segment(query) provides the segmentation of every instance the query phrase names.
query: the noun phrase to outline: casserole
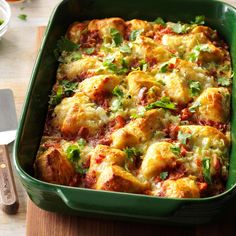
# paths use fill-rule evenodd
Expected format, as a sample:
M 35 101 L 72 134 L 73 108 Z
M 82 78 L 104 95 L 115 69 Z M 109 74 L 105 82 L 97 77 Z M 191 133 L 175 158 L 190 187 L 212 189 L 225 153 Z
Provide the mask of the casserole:
M 232 158 L 235 151 L 234 142 L 234 137 L 232 137 L 232 144 L 230 170 L 229 178 L 227 184 L 227 190 L 222 194 L 212 197 L 201 199 L 177 199 L 157 198 L 146 196 L 124 193 L 119 193 L 98 191 L 54 185 L 42 182 L 33 178 L 33 164 L 42 134 L 47 110 L 48 96 L 53 85 L 57 66 L 53 53 L 57 39 L 64 34 L 69 25 L 76 20 L 80 21 L 89 19 L 119 16 L 125 19 L 139 18 L 149 20 L 155 19 L 158 15 L 169 21 L 189 21 L 197 15 L 205 15 L 207 20 L 207 25 L 217 29 L 225 39 L 231 50 L 231 55 L 234 66 L 235 57 L 234 55 L 235 49 L 233 45 L 233 23 L 236 16 L 235 9 L 227 4 L 215 1 L 160 1 L 150 2 L 144 5 L 141 1 L 130 1 L 127 3 L 123 1 L 116 2 L 111 5 L 105 1 L 72 1 L 64 1 L 56 8 L 50 21 L 34 69 L 15 145 L 14 152 L 15 165 L 23 183 L 31 199 L 40 207 L 47 210 L 56 211 L 73 214 L 89 214 L 110 215 L 118 217 L 121 219 L 137 219 L 173 223 L 182 223 L 189 224 L 206 222 L 212 219 L 221 211 L 223 206 L 234 194 L 235 176 L 234 171 L 236 167 L 234 158 Z M 234 110 L 232 105 L 232 133 L 234 133 Z M 183 17 L 181 12 L 190 12 Z M 234 106 L 234 95 L 232 102 Z M 63 14 L 66 14 L 66 20 Z M 148 11 L 148 15 L 144 14 Z

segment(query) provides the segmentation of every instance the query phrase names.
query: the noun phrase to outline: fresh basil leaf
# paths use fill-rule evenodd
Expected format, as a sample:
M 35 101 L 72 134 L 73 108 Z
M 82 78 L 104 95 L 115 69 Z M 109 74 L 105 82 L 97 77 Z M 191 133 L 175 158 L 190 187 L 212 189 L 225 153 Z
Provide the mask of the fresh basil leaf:
M 4 22 L 4 20 L 2 19 L 0 19 L 0 24 L 1 26 Z
M 165 180 L 168 176 L 168 172 L 166 170 L 165 172 L 161 172 L 160 175 L 159 175 L 162 180 Z
M 142 29 L 138 29 L 140 30 L 133 30 L 130 35 L 130 39 L 131 41 L 135 41 L 137 38 L 138 37 L 139 37 L 144 30 Z
M 121 46 L 120 49 L 121 52 L 124 53 L 130 54 L 131 53 L 131 49 L 128 44 L 125 44 Z
M 189 81 L 189 83 L 190 93 L 192 97 L 197 96 L 200 94 L 201 90 L 201 86 L 200 82 L 196 81 L 191 81 L 193 80 Z
M 218 85 L 222 86 L 226 86 L 226 87 L 231 85 L 231 80 L 229 78 L 221 77 L 219 79 L 218 77 L 217 83 L 218 81 Z
M 211 184 L 212 183 L 211 174 L 210 167 L 211 169 L 211 162 L 209 158 L 203 158 L 202 161 L 202 166 L 203 176 L 205 180 L 208 184 Z
M 77 162 L 80 158 L 80 150 L 78 146 L 76 145 L 72 145 L 68 146 L 68 147 L 66 151 L 67 156 L 69 160 L 73 162 Z
M 111 28 L 110 31 L 111 36 L 113 41 L 115 45 L 115 46 L 119 46 L 123 41 L 123 38 L 121 34 L 120 35 L 120 31 L 114 28 Z
M 194 21 L 191 21 L 191 25 L 192 24 L 204 25 L 205 23 L 205 16 L 203 15 L 199 15 L 201 16 L 196 16 Z
M 175 104 L 172 102 L 171 102 L 169 97 L 162 97 L 161 100 L 154 102 L 146 106 L 145 109 L 148 110 L 156 108 L 162 108 L 174 110 L 176 109 Z
M 178 132 L 178 137 L 177 138 L 182 144 L 186 145 L 188 139 L 189 139 L 193 136 L 189 133 L 184 133 L 181 131 Z
M 157 17 L 154 21 L 154 23 L 159 24 L 163 26 L 166 26 L 166 24 L 164 20 L 160 17 Z

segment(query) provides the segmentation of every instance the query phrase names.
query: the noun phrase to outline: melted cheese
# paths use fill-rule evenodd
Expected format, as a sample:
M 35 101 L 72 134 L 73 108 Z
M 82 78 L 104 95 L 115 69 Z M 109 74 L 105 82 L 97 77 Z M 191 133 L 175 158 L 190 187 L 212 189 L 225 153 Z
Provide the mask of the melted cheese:
M 114 17 L 74 23 L 69 27 L 66 36 L 68 40 L 60 41 L 60 51 L 63 50 L 63 42 L 68 43 L 61 54 L 56 83 L 53 89 L 45 131 L 35 163 L 35 167 L 38 178 L 49 182 L 103 190 L 145 194 L 163 197 L 188 198 L 195 198 L 215 195 L 223 191 L 228 173 L 230 141 L 229 134 L 231 83 L 232 72 L 230 55 L 224 42 L 218 38 L 217 33 L 209 27 L 195 24 L 184 24 L 169 22 L 162 24 L 136 19 L 125 21 L 120 18 Z

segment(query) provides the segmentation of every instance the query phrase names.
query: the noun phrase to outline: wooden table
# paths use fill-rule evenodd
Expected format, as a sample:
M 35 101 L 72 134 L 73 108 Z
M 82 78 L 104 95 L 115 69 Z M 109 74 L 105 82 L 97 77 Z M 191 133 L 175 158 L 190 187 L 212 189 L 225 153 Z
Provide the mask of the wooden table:
M 54 6 L 61 1 L 57 0 L 44 1 L 46 0 L 33 0 L 22 4 L 12 5 L 12 18 L 9 30 L 0 43 L 0 88 L 12 88 L 15 98 L 17 113 L 19 116 L 25 96 L 27 87 L 35 58 L 36 54 L 36 38 L 37 34 L 41 34 L 42 30 L 38 30 L 39 25 L 46 25 L 51 12 Z M 91 235 L 179 235 L 197 235 L 201 236 L 206 235 L 236 235 L 236 228 L 234 225 L 234 219 L 236 219 L 236 203 L 223 219 L 221 223 L 212 223 L 205 226 L 181 228 L 142 224 L 124 223 L 113 221 L 103 221 L 64 216 L 57 214 L 46 212 L 36 207 L 33 203 L 28 202 L 28 222 L 34 218 L 33 224 L 29 225 L 27 232 L 29 236 L 44 236 L 48 235 L 52 236 Z M 0 211 L 0 236 L 18 236 L 25 235 L 26 231 L 26 222 L 27 196 L 19 181 L 16 178 L 16 183 L 20 201 L 19 213 L 14 216 L 8 216 Z M 28 18 L 26 22 L 17 19 L 19 14 L 27 14 Z M 226 1 L 236 6 L 236 0 L 228 0 Z M 21 11 L 22 5 L 26 7 Z M 12 145 L 10 145 L 9 149 L 12 149 Z M 37 219 L 35 219 L 34 215 L 37 215 Z

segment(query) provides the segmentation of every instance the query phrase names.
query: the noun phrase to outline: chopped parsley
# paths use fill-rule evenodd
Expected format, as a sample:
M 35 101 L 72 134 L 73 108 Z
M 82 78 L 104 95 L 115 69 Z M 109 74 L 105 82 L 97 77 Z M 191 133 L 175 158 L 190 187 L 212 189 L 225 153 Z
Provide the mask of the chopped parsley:
M 219 77 L 217 81 L 218 85 L 223 86 L 227 86 L 225 87 L 230 86 L 231 82 L 230 78 L 220 77 L 220 79 Z
M 80 158 L 80 150 L 78 146 L 76 145 L 72 145 L 68 146 L 68 147 L 66 151 L 67 156 L 69 160 L 73 162 L 77 162 Z
M 204 25 L 205 23 L 205 16 L 203 15 L 199 15 L 201 16 L 196 16 L 194 21 L 191 21 L 191 24 Z
M 50 97 L 49 105 L 55 106 L 60 103 L 63 97 L 68 97 L 72 95 L 74 93 L 78 86 L 78 82 L 73 82 L 65 80 L 61 80 L 63 81 L 60 81 L 58 86 L 57 91 L 53 91 L 53 93 Z
M 166 26 L 166 24 L 164 20 L 160 17 L 157 17 L 154 21 L 154 23 L 159 24 L 163 26 Z
M 199 101 L 195 101 L 197 102 L 193 103 L 193 105 L 188 108 L 189 111 L 193 113 L 197 110 L 195 109 L 201 106 L 201 103 Z
M 160 175 L 159 175 L 162 180 L 165 180 L 168 176 L 168 172 L 166 170 L 165 172 L 161 172 Z
M 19 17 L 18 18 L 22 20 L 22 21 L 26 21 L 27 19 L 27 15 L 25 14 L 21 14 L 17 16 Z
M 172 152 L 174 154 L 178 156 L 180 155 L 180 150 L 181 152 L 180 147 L 179 145 L 172 145 L 170 148 L 170 149 Z
M 193 80 L 189 81 L 189 85 L 190 93 L 192 97 L 197 96 L 200 94 L 201 90 L 201 86 L 200 82 L 196 81 L 191 81 Z
M 96 48 L 93 47 L 89 48 L 84 48 L 83 51 L 84 52 L 89 55 L 94 53 L 95 49 Z
M 189 133 L 184 133 L 181 131 L 178 132 L 178 137 L 177 138 L 182 144 L 186 145 L 187 141 L 188 140 L 193 136 Z
M 164 63 L 160 68 L 159 72 L 162 73 L 171 72 L 173 69 L 169 66 L 174 64 L 170 63 L 166 62 L 168 63 Z
M 57 41 L 56 48 L 54 51 L 54 54 L 57 59 L 58 59 L 63 51 L 70 52 L 72 52 L 78 50 L 80 47 L 80 45 L 75 43 L 64 37 L 62 37 Z M 81 54 L 79 51 L 77 56 L 78 58 L 78 55 L 82 55 Z
M 189 61 L 194 62 L 196 62 L 197 61 L 200 54 L 200 52 L 211 52 L 211 50 L 208 44 L 200 44 L 196 46 L 195 46 L 192 51 L 189 55 Z
M 82 57 L 82 55 L 80 51 L 76 51 L 69 53 L 69 56 L 67 52 L 66 54 L 68 55 L 63 55 L 63 53 L 60 57 L 59 55 L 58 61 L 62 63 L 68 63 L 80 60 Z M 56 54 L 55 55 L 56 57 Z
M 133 30 L 130 35 L 130 39 L 131 41 L 135 41 L 137 38 L 138 37 L 139 37 L 144 30 L 142 29 L 138 29 L 140 30 Z
M 185 33 L 186 33 L 188 28 L 187 24 L 176 23 L 172 25 L 171 26 L 172 31 L 178 34 Z
M 112 94 L 120 98 L 122 98 L 124 95 L 123 91 L 118 87 L 120 86 L 117 86 L 113 89 Z
M 123 41 L 123 38 L 119 30 L 115 29 L 116 28 L 112 28 L 111 27 L 110 32 L 112 39 L 112 41 L 115 46 L 119 46 Z
M 133 147 L 131 148 L 126 148 L 123 150 L 125 153 L 127 157 L 126 161 L 125 162 L 125 168 L 128 172 L 129 170 L 129 165 L 132 164 L 130 165 L 134 164 L 135 159 L 142 154 L 141 153 L 141 152 L 135 148 Z
M 132 159 L 133 157 L 138 156 L 140 155 L 140 151 L 133 147 L 131 148 L 125 148 L 124 151 L 126 154 L 128 159 Z
M 211 168 L 211 163 L 209 158 L 203 158 L 202 161 L 202 166 L 203 176 L 205 180 L 208 184 L 211 184 L 212 182 L 211 175 L 210 166 Z
M 161 100 L 154 102 L 146 106 L 145 109 L 148 110 L 156 108 L 163 108 L 167 109 L 174 110 L 176 109 L 175 104 L 172 102 L 171 102 L 169 97 L 162 97 Z
M 2 19 L 0 19 L 0 24 L 1 26 L 4 22 L 4 20 Z
M 104 65 L 110 72 L 120 75 L 124 74 L 128 72 L 128 65 L 126 61 L 122 58 L 121 60 L 121 64 L 122 65 L 118 66 L 114 63 L 115 57 L 113 56 L 109 56 L 108 58 L 107 56 L 103 63 L 103 67 Z
M 131 53 L 131 49 L 129 45 L 127 44 L 125 44 L 121 46 L 120 49 L 121 52 L 124 53 L 130 54 Z

